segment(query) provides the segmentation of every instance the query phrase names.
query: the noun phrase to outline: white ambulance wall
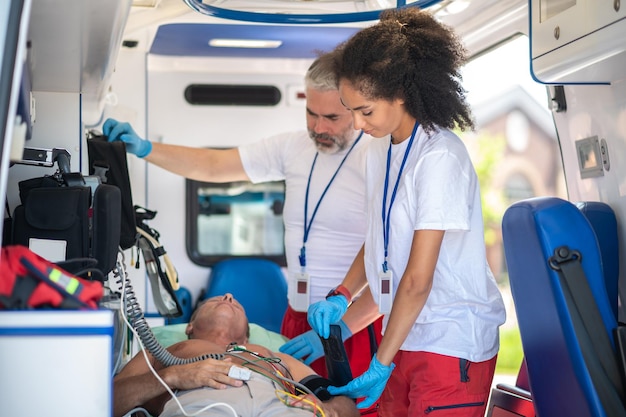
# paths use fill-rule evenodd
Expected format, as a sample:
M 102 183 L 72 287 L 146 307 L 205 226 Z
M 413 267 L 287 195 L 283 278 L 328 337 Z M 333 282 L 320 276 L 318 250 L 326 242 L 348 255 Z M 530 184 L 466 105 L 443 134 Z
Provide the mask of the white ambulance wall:
M 81 164 L 81 153 L 83 132 L 80 115 L 80 95 L 75 93 L 55 93 L 34 91 L 33 96 L 35 100 L 36 117 L 32 132 L 32 138 L 25 143 L 25 147 L 34 148 L 65 148 L 71 155 L 71 172 L 81 172 L 87 175 L 87 159 Z M 27 179 L 54 174 L 58 167 L 56 163 L 52 168 L 15 164 L 9 170 L 9 178 L 7 186 L 7 195 L 11 212 L 20 204 L 18 182 Z
M 555 120 L 561 144 L 569 198 L 570 201 L 602 201 L 609 204 L 615 212 L 617 218 L 620 250 L 620 298 L 626 301 L 626 138 L 626 82 L 622 81 L 609 85 L 575 85 L 565 86 L 565 94 L 567 102 L 567 112 L 555 113 Z M 610 161 L 610 169 L 604 171 L 604 176 L 582 179 L 580 175 L 575 145 L 575 141 L 596 135 L 599 140 L 606 139 Z M 619 319 L 624 320 L 624 306 Z

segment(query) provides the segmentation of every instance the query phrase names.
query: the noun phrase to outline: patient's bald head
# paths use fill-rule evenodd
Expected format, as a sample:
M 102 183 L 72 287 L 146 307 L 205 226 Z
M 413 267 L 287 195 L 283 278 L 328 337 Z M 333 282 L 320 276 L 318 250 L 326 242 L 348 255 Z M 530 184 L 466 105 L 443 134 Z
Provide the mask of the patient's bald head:
M 201 339 L 210 341 L 215 343 L 227 345 L 231 343 L 243 344 L 247 343 L 249 335 L 249 323 L 244 308 L 229 292 L 224 295 L 210 298 L 203 301 L 195 310 L 186 329 L 187 336 L 191 339 Z

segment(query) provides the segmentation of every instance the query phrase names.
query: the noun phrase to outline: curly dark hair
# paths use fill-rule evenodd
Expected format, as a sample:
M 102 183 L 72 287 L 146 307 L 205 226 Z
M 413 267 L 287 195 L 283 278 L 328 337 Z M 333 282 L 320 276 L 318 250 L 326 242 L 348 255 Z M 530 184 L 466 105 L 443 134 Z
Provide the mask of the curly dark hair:
M 337 48 L 335 52 L 336 78 L 348 80 L 364 97 L 374 100 L 385 100 L 404 99 L 406 111 L 419 122 L 427 132 L 432 132 L 436 126 L 451 129 L 457 127 L 463 130 L 474 128 L 473 118 L 465 97 L 465 91 L 461 84 L 460 66 L 466 61 L 466 51 L 452 29 L 440 23 L 429 13 L 414 7 L 384 10 L 377 24 L 361 30 Z

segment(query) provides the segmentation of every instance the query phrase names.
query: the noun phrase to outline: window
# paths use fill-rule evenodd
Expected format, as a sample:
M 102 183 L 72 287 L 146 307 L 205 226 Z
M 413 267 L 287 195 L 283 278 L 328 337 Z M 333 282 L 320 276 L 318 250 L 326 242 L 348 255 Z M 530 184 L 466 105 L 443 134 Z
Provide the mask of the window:
M 260 257 L 272 260 L 283 266 L 286 265 L 284 250 L 284 228 L 282 214 L 284 202 L 284 181 L 255 184 L 247 182 L 219 183 L 209 183 L 187 180 L 187 251 L 193 262 L 203 266 L 211 266 L 219 260 L 234 257 Z
M 515 173 L 510 176 L 506 181 L 504 189 L 505 196 L 510 205 L 518 201 L 529 198 L 534 197 L 535 195 L 531 184 L 528 180 L 524 175 L 519 173 Z
M 274 86 L 240 85 L 214 85 L 195 84 L 188 86 L 185 90 L 184 95 L 187 102 L 194 105 L 209 105 L 222 106 L 226 105 L 239 106 L 275 106 L 280 102 L 281 98 L 280 90 Z

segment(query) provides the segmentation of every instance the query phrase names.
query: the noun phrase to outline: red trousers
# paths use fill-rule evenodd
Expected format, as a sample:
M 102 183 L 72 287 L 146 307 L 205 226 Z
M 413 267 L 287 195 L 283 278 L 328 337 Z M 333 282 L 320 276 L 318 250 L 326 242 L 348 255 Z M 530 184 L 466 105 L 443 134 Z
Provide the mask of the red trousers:
M 483 417 L 486 410 L 496 363 L 496 357 L 482 362 L 470 362 L 463 359 L 426 352 L 399 351 L 394 358 L 395 368 L 380 399 L 379 417 L 411 416 L 440 417 Z

